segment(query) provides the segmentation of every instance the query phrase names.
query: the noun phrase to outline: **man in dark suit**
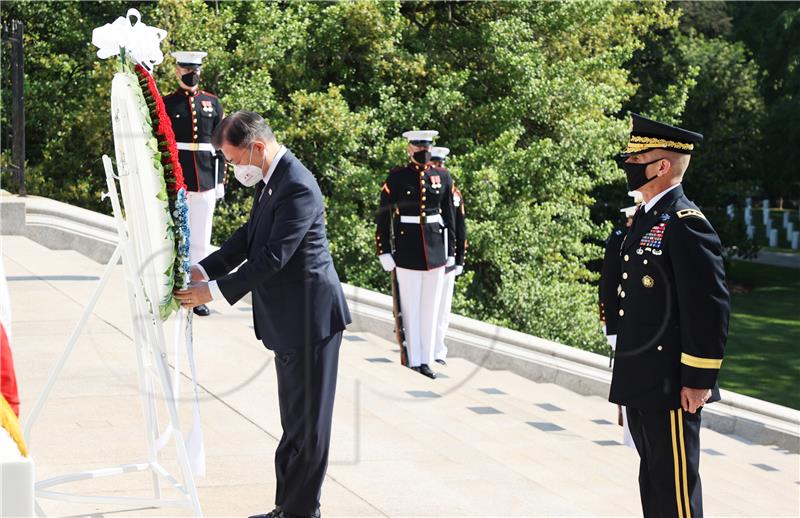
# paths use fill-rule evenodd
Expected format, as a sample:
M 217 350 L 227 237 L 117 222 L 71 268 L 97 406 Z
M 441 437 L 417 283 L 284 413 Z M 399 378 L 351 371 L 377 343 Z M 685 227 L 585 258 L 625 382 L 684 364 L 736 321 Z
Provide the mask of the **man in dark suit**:
M 619 249 L 620 270 L 616 328 L 618 335 L 609 400 L 626 407 L 630 431 L 640 457 L 639 483 L 644 517 L 703 517 L 699 467 L 701 410 L 704 404 L 720 399 L 717 383 L 726 344 L 730 307 L 720 240 L 711 224 L 702 213 L 684 194 L 681 182 L 689 164 L 692 150 L 703 139 L 700 134 L 634 115 L 630 143 L 617 160 L 627 176 L 628 190 L 641 192 L 644 201 Z
M 190 307 L 220 298 L 233 305 L 248 293 L 252 294 L 254 331 L 267 348 L 274 351 L 283 435 L 275 453 L 276 480 L 276 509 L 260 517 L 271 518 L 319 517 L 319 497 L 327 465 L 339 351 L 343 331 L 351 318 L 337 273 L 332 262 L 325 230 L 323 198 L 315 178 L 291 152 L 277 142 L 270 128 L 260 116 L 251 112 L 237 112 L 222 121 L 213 134 L 212 143 L 233 166 L 236 178 L 246 186 L 256 186 L 253 207 L 248 220 L 217 250 L 192 269 L 193 287 L 175 293 L 184 306 Z

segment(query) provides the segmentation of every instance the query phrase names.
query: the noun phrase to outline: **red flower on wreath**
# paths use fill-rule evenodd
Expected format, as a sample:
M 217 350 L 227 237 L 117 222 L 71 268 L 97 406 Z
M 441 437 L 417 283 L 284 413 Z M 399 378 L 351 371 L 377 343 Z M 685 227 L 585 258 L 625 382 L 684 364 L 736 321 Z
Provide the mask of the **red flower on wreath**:
M 136 64 L 135 70 L 141 82 L 146 81 L 147 92 L 143 92 L 150 106 L 154 132 L 159 144 L 159 148 L 162 153 L 162 164 L 171 166 L 171 171 L 165 168 L 165 178 L 171 199 L 173 198 L 181 188 L 186 188 L 178 155 L 178 151 L 172 125 L 161 96 L 151 75 L 142 65 Z

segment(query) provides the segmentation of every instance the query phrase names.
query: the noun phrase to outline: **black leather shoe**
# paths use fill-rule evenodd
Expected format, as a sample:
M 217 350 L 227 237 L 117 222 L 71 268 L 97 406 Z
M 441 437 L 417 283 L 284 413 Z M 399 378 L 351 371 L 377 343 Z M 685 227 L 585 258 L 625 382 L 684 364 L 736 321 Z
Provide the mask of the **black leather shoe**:
M 446 366 L 447 364 L 445 360 L 443 359 L 436 359 L 435 361 L 439 364 L 443 366 Z
M 291 514 L 285 511 L 276 518 L 321 518 L 320 508 L 317 508 L 312 515 L 297 515 Z
M 208 316 L 210 315 L 210 311 L 208 307 L 204 304 L 192 308 L 195 315 L 202 316 Z M 261 516 L 263 515 L 258 515 Z
M 418 372 L 432 379 L 436 379 L 436 375 L 430 368 L 427 364 L 422 364 L 419 368 Z
M 252 515 L 248 518 L 283 518 L 283 513 L 280 507 L 277 507 L 270 512 L 265 514 Z

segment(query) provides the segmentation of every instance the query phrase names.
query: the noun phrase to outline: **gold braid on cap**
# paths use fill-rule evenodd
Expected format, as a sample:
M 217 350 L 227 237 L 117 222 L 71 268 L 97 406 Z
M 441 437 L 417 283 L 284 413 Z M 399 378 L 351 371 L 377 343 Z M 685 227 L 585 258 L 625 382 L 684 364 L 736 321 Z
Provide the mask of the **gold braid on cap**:
M 638 152 L 646 149 L 657 148 L 672 148 L 686 150 L 693 150 L 693 144 L 648 137 L 638 136 L 631 136 L 630 141 L 624 153 Z

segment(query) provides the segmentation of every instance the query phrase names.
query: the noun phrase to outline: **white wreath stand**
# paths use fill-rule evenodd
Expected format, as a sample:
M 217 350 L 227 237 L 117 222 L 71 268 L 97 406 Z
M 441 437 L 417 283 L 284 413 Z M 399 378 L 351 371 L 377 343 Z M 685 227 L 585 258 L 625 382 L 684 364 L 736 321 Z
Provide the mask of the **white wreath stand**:
M 64 351 L 51 372 L 43 390 L 26 423 L 24 434 L 27 445 L 31 444 L 31 429 L 37 418 L 109 279 L 121 256 L 125 268 L 137 361 L 139 388 L 144 414 L 145 434 L 148 447 L 147 461 L 100 469 L 67 474 L 35 482 L 36 497 L 64 501 L 94 504 L 98 503 L 161 508 L 191 508 L 196 516 L 203 516 L 183 435 L 180 426 L 177 407 L 179 371 L 177 346 L 191 330 L 189 311 L 181 308 L 176 319 L 174 378 L 168 362 L 167 344 L 162 323 L 158 316 L 158 308 L 150 308 L 140 274 L 145 266 L 139 260 L 141 253 L 130 238 L 120 205 L 113 168 L 109 156 L 103 155 L 107 183 L 119 234 L 119 242 L 103 273 L 98 285 L 68 341 Z M 143 471 L 152 472 L 153 496 L 113 496 L 89 495 L 52 491 L 52 487 L 65 483 Z M 172 475 L 159 463 L 159 452 L 170 440 L 174 440 L 182 482 Z M 164 433 L 160 433 L 156 402 L 160 395 L 169 413 Z M 167 499 L 161 496 L 162 478 L 180 494 L 179 498 Z M 37 502 L 36 508 L 38 516 L 46 516 Z

